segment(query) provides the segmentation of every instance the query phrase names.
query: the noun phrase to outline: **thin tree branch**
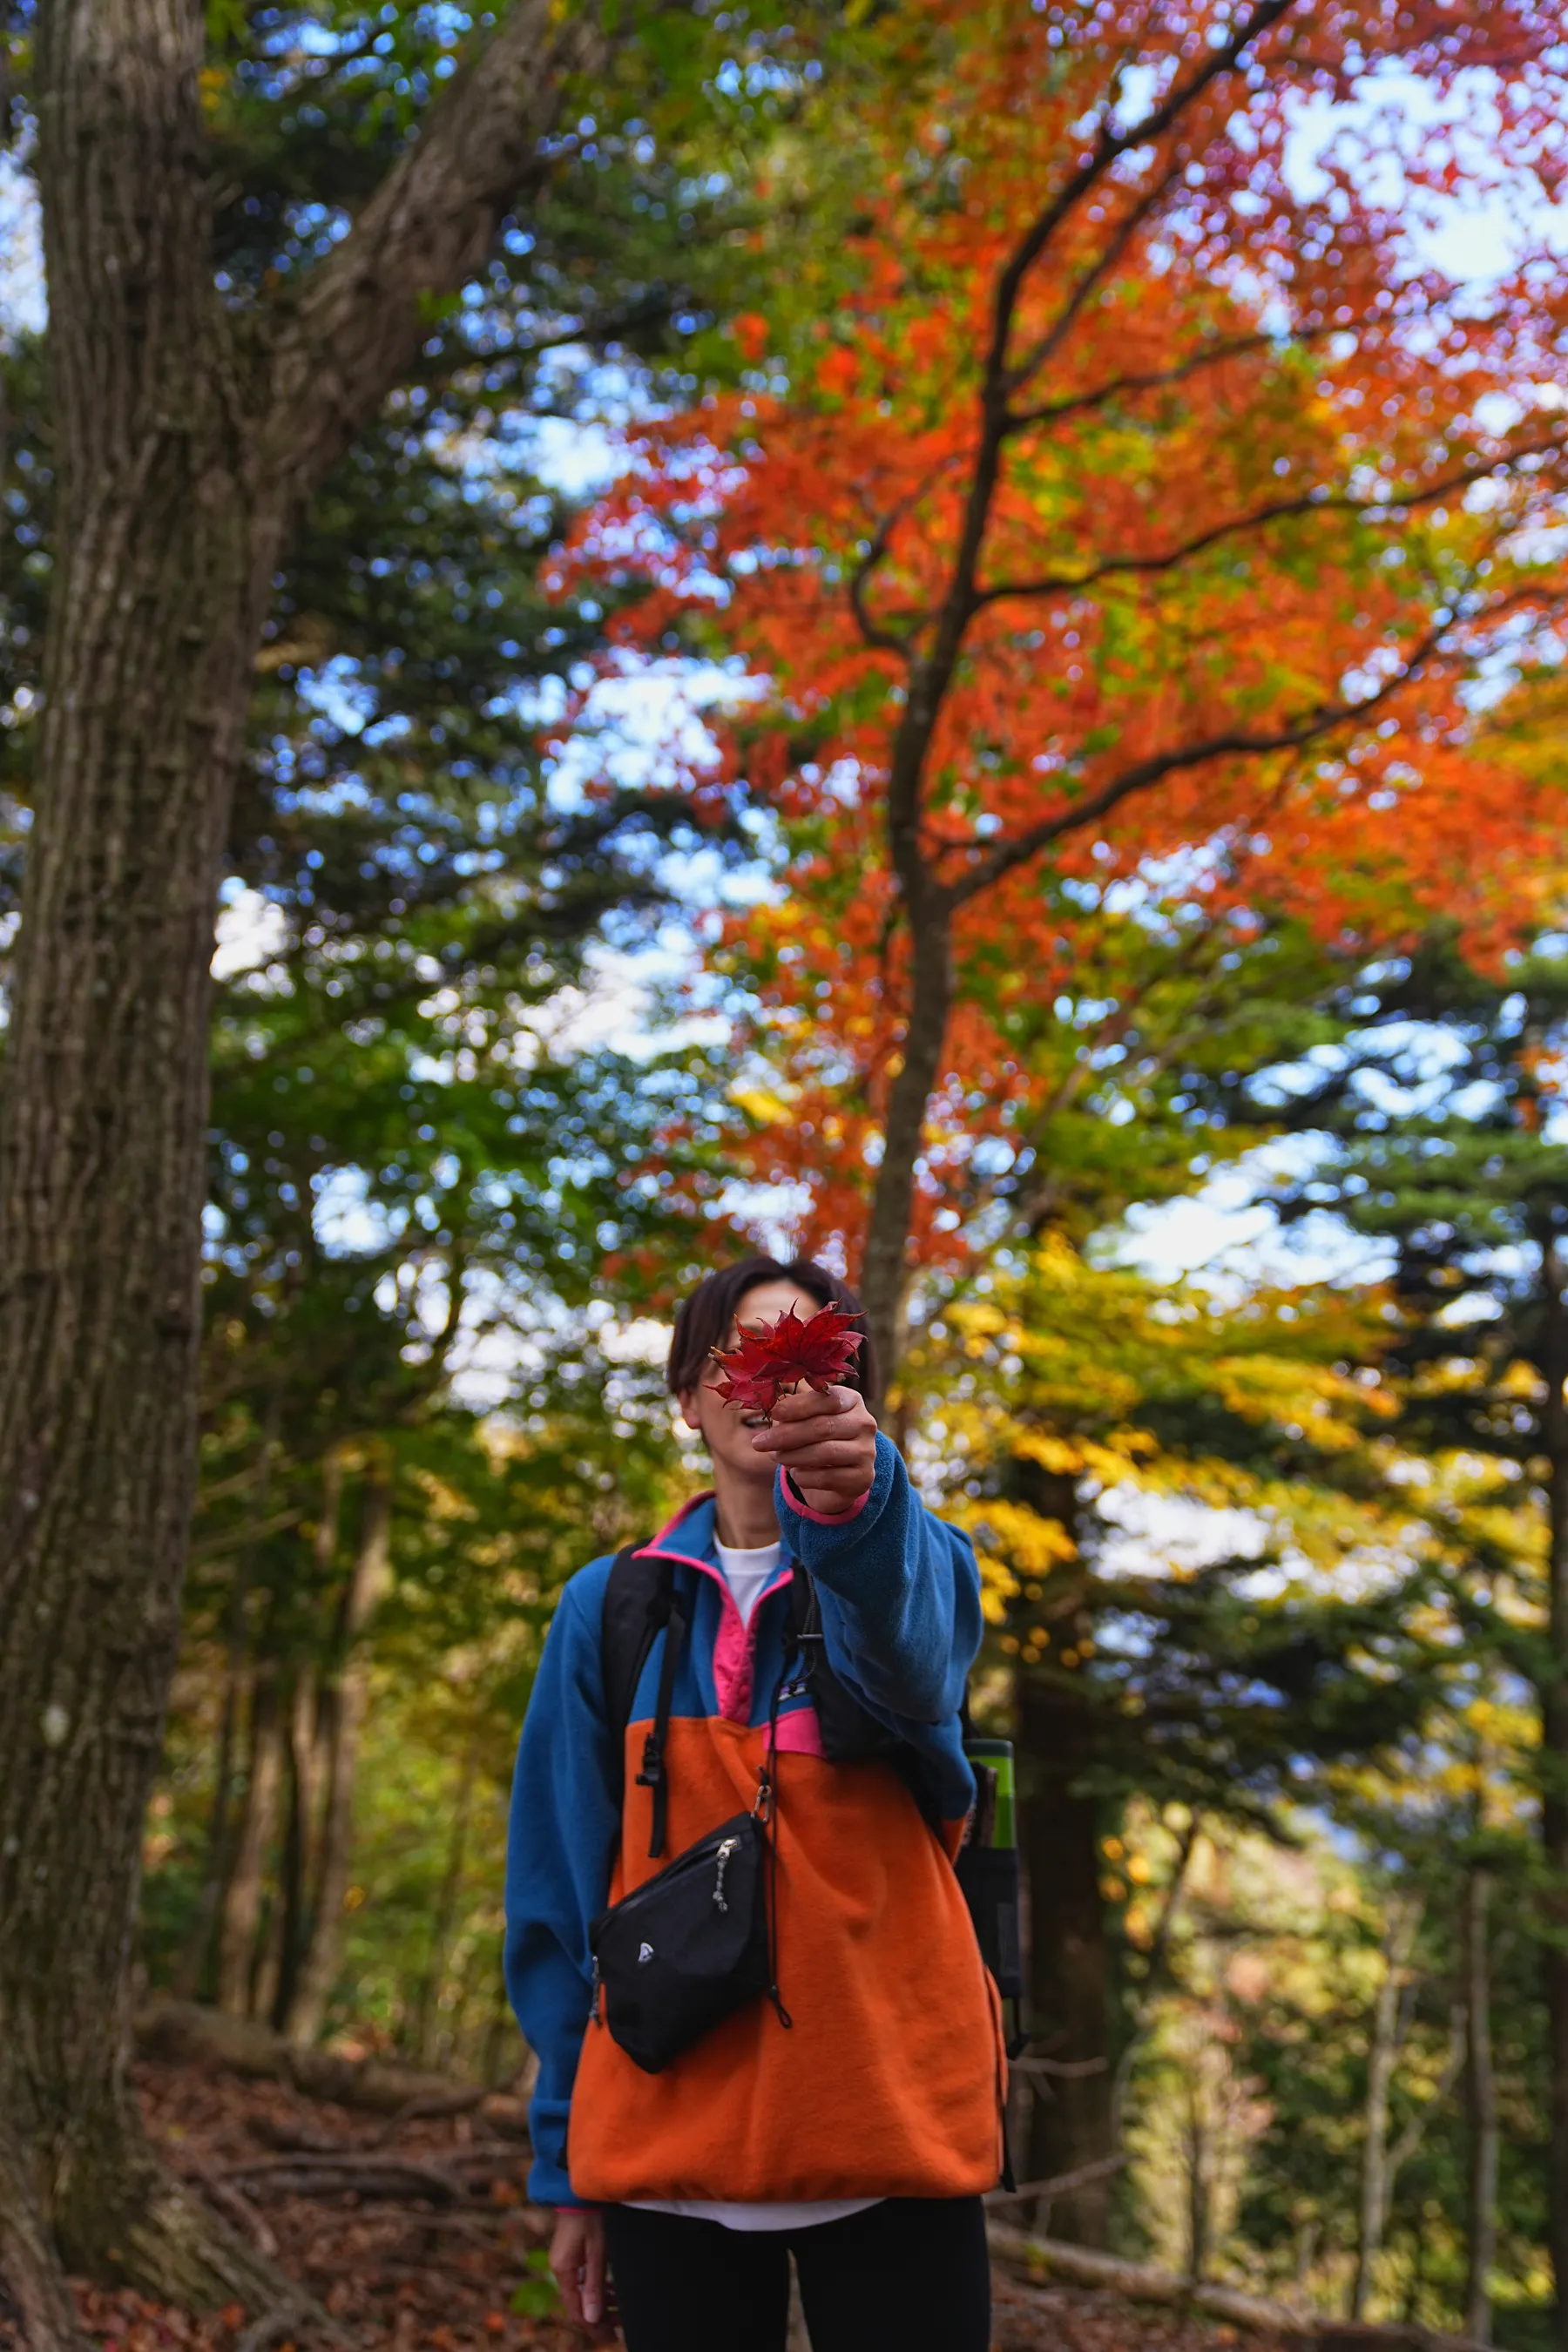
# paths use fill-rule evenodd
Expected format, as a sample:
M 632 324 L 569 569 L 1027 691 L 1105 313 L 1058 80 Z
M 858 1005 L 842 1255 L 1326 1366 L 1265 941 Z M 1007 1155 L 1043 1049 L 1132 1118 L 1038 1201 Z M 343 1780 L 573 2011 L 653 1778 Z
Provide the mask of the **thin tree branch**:
M 1005 373 L 1005 393 L 1009 398 L 1026 384 L 1059 351 L 1094 291 L 1117 267 L 1140 229 L 1157 208 L 1179 175 L 1180 165 L 1173 160 L 1140 196 L 1089 266 L 1081 273 L 1053 324 L 1037 339 L 1033 350 Z M 1010 428 L 1005 418 L 1001 428 L 1005 434 Z
M 520 370 L 551 352 L 580 344 L 594 348 L 643 327 L 661 324 L 672 316 L 681 299 L 676 291 L 667 289 L 645 297 L 597 320 L 580 319 L 574 324 L 531 341 L 482 352 L 445 347 L 426 364 L 413 365 L 399 373 L 399 386 L 417 384 L 436 391 L 456 381 L 470 369 L 492 373 L 501 367 Z
M 1462 2074 L 1466 2057 L 1468 2023 L 1465 2005 L 1458 2002 L 1451 2007 L 1449 2046 L 1442 2072 L 1431 2095 L 1413 2115 L 1390 2147 L 1387 2160 L 1387 2193 L 1391 2206 L 1399 2172 L 1418 2150 L 1428 2126 Z
M 1104 406 L 1115 399 L 1180 383 L 1205 369 L 1283 343 L 1293 348 L 1333 331 L 1326 326 L 1283 338 L 1259 333 L 1221 341 L 1199 350 L 1168 368 L 1113 378 L 1091 390 L 1040 404 L 1032 410 L 1009 412 L 1003 429 L 1009 436 Z
M 924 482 L 890 508 L 879 523 L 864 557 L 857 564 L 848 583 L 849 603 L 865 643 L 871 647 L 897 652 L 908 660 L 914 627 L 901 634 L 886 628 L 872 619 L 866 597 L 870 576 L 888 553 L 892 531 L 930 485 Z
M 1079 593 L 1108 577 L 1165 572 L 1227 539 L 1260 530 L 1275 522 L 1310 514 L 1341 514 L 1384 518 L 1432 505 L 1484 479 L 1492 479 L 1523 458 L 1550 455 L 1562 456 L 1568 447 L 1568 435 L 1559 435 L 1510 452 L 1503 457 L 1474 462 L 1434 483 L 1370 499 L 1358 499 L 1343 493 L 1323 493 L 1320 487 L 1214 524 L 1177 546 L 1159 553 L 1110 556 L 1079 573 L 1044 574 L 1033 580 L 1004 582 L 973 590 L 973 605 L 977 610 L 1004 600 Z
M 1441 643 L 1448 625 L 1428 631 L 1394 674 L 1366 697 L 1319 708 L 1300 720 L 1268 732 L 1226 731 L 1196 743 L 1149 756 L 1127 768 L 1088 799 L 1060 811 L 993 850 L 959 882 L 945 886 L 942 896 L 952 909 L 963 905 L 1058 838 L 1103 816 L 1127 798 L 1173 774 L 1224 756 L 1262 756 L 1276 751 L 1297 749 L 1343 724 L 1370 717 L 1413 678 Z
M 994 311 L 993 339 L 986 373 L 1000 383 L 1005 376 L 1005 353 L 1017 299 L 1027 273 L 1072 210 L 1122 156 L 1160 139 L 1214 82 L 1236 68 L 1244 52 L 1289 10 L 1295 0 L 1261 0 L 1227 42 L 1215 49 L 1186 81 L 1176 81 L 1165 99 L 1138 122 L 1119 134 L 1103 123 L 1095 149 L 1041 212 L 1014 254 L 998 284 Z
M 248 1520 L 245 1525 L 195 1549 L 192 1555 L 192 1566 L 204 1565 L 226 1554 L 264 1540 L 278 1533 L 286 1531 L 299 1524 L 303 1516 L 302 1509 L 291 1508 L 254 1524 Z
M 1044 2179 L 1024 2183 L 1010 2190 L 998 2189 L 986 2193 L 986 2206 L 997 2206 L 1031 2199 L 1056 2199 L 1113 2175 L 1124 2168 L 1130 2160 L 1126 2154 L 1116 2154 L 1087 2163 L 1065 2173 Z

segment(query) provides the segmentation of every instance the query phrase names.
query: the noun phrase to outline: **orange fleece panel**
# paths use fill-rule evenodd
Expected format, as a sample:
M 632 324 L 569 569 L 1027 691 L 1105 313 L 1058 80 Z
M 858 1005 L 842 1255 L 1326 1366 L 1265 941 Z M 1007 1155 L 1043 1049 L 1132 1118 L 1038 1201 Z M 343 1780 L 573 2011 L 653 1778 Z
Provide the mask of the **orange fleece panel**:
M 895 1769 L 884 1762 L 837 1763 L 794 1753 L 779 1758 L 778 1964 L 781 1996 L 795 2022 L 787 2032 L 765 1999 L 733 2015 L 657 2076 L 641 2072 L 595 2021 L 587 2029 L 571 2106 L 568 2162 L 574 2194 L 591 2202 L 644 2198 L 786 2201 L 890 2195 L 954 2197 L 989 2190 L 998 2179 L 1005 2064 L 998 2003 L 953 1872 Z M 668 1727 L 669 1831 L 666 1857 L 648 1859 L 651 1793 L 635 1785 L 646 1726 L 628 1729 L 623 1843 L 610 1893 L 615 1901 L 753 1799 L 767 1732 L 719 1719 L 679 1718 Z

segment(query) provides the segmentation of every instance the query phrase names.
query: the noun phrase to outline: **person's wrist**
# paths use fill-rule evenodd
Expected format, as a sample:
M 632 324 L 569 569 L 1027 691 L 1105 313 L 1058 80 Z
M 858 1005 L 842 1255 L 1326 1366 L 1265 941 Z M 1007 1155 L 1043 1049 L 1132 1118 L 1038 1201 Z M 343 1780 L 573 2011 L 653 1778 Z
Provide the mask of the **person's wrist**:
M 823 1518 L 847 1517 L 859 1511 L 871 1481 L 866 1481 L 866 1490 L 858 1490 L 853 1496 L 847 1496 L 836 1489 L 816 1488 L 805 1486 L 793 1471 L 785 1470 L 784 1480 L 787 1496 L 802 1507 Z

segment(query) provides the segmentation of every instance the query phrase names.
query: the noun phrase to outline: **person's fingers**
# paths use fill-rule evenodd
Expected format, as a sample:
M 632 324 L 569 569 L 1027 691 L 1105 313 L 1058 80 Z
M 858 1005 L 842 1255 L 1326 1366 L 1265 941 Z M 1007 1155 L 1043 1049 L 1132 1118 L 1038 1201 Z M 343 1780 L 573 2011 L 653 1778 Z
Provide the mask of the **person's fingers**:
M 875 1456 L 868 1449 L 835 1445 L 778 1451 L 773 1455 L 780 1466 L 797 1477 L 840 1476 L 858 1481 L 860 1488 L 871 1484 L 875 1474 Z
M 549 2263 L 567 2317 L 575 2324 L 584 2324 L 582 2283 L 584 2246 L 584 2229 L 582 2220 L 575 2214 L 560 2216 L 550 2248 Z
M 584 2318 L 579 2272 L 576 2264 L 573 2263 L 570 2268 L 558 2266 L 552 2256 L 551 2266 L 565 2316 L 574 2324 L 582 2325 Z
M 582 2297 L 584 2322 L 590 2326 L 598 2326 L 605 2315 L 605 2240 L 602 2222 L 596 2215 L 587 2232 L 584 2253 Z
M 813 1419 L 837 1417 L 854 1410 L 861 1402 L 857 1391 L 837 1385 L 824 1392 L 803 1385 L 795 1391 L 781 1393 L 773 1408 L 773 1421 L 786 1423 Z
M 842 1420 L 815 1419 L 760 1427 L 752 1433 L 754 1449 L 763 1451 L 793 1452 L 816 1446 L 852 1447 L 862 1453 L 874 1452 L 874 1430 L 868 1418 L 865 1426 Z

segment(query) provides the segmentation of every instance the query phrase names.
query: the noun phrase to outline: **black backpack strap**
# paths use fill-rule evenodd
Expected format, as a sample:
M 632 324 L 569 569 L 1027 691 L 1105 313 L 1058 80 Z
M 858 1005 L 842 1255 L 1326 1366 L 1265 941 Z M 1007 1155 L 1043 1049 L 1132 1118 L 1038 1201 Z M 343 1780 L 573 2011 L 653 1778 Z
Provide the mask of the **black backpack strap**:
M 641 1547 L 632 1543 L 617 1553 L 605 1586 L 601 1617 L 601 1657 L 606 1722 L 613 1736 L 616 1787 L 621 1787 L 624 1772 L 625 1736 L 635 1703 L 637 1685 L 658 1633 L 668 1622 L 673 1591 L 673 1563 L 665 1558 L 640 1556 Z
M 687 1629 L 685 1614 L 679 1600 L 672 1591 L 668 1607 L 654 1723 L 645 1739 L 641 1769 L 637 1777 L 637 1784 L 652 1790 L 652 1827 L 648 1858 L 657 1858 L 663 1851 L 666 1841 L 668 1782 L 664 1761 L 664 1748 L 668 1734 L 676 1667 Z
M 662 1853 L 667 1836 L 668 1781 L 664 1759 L 676 1671 L 688 1628 L 688 1613 L 675 1590 L 674 1562 L 631 1544 L 616 1556 L 605 1588 L 601 1622 L 601 1651 L 606 1720 L 614 1735 L 616 1790 L 624 1795 L 625 1740 L 643 1670 L 659 1631 L 666 1630 L 653 1726 L 646 1736 L 637 1785 L 650 1788 L 653 1796 L 650 1859 Z
M 784 1635 L 784 1664 L 786 1673 L 797 1654 L 802 1657 L 804 1672 L 809 1676 L 826 1657 L 820 1607 L 814 1579 L 798 1558 L 791 1561 L 792 1573 Z

